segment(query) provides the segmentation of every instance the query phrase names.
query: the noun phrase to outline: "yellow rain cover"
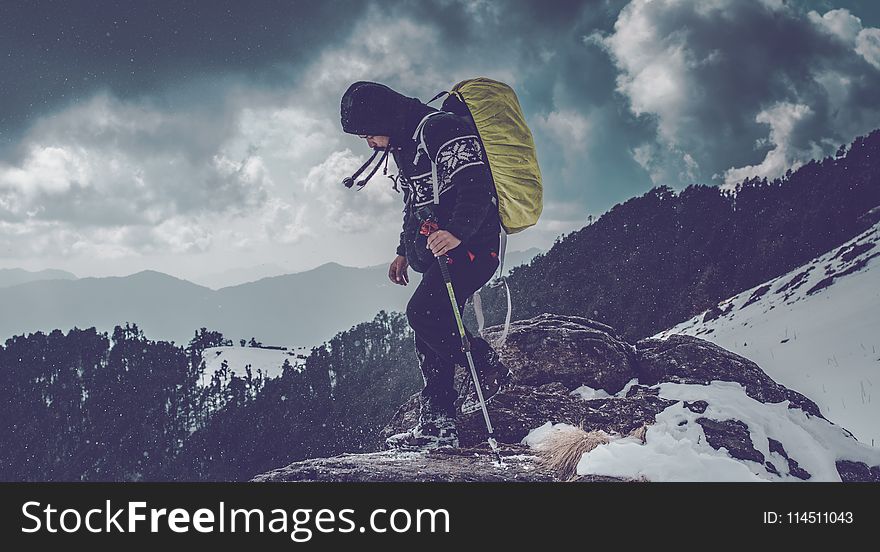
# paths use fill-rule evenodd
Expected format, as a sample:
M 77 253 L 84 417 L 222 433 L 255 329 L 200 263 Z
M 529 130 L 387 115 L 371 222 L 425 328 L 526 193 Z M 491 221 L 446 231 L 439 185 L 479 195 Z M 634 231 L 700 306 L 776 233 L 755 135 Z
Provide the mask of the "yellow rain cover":
M 499 213 L 502 225 L 508 234 L 516 233 L 536 224 L 542 211 L 542 182 L 533 137 L 527 125 L 515 92 L 507 84 L 482 77 L 460 81 L 452 90 L 468 106 L 486 151 L 499 202 Z

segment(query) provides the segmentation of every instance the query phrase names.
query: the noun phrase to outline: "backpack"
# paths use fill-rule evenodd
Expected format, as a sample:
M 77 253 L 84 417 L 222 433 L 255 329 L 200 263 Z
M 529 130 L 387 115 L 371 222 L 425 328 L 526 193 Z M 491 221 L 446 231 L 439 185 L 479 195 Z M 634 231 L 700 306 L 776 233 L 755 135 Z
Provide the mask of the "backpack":
M 450 91 L 443 91 L 430 100 L 428 104 L 447 93 L 441 109 L 472 120 L 478 132 L 489 166 L 496 192 L 498 210 L 502 228 L 499 269 L 503 272 L 507 235 L 519 232 L 536 224 L 541 214 L 543 206 L 543 186 L 533 138 L 515 93 L 507 84 L 484 77 L 479 77 L 462 81 L 454 85 Z M 511 315 L 511 299 L 506 277 L 502 276 L 507 296 L 507 311 L 503 333 L 498 344 L 503 345 L 508 334 Z M 485 324 L 478 290 L 472 298 L 481 335 Z M 422 132 L 427 116 L 418 126 L 413 138 L 418 140 L 421 150 L 426 151 Z M 437 187 L 436 164 L 432 162 L 432 180 Z M 435 202 L 438 196 L 435 188 Z
M 482 77 L 462 81 L 454 85 L 450 91 L 443 91 L 430 100 L 429 104 L 443 95 L 448 94 L 440 109 L 473 120 L 484 149 L 497 194 L 500 221 L 506 234 L 514 234 L 536 224 L 542 212 L 543 186 L 534 141 L 514 91 L 508 84 Z M 414 137 L 424 146 L 420 134 L 424 125 L 420 124 Z

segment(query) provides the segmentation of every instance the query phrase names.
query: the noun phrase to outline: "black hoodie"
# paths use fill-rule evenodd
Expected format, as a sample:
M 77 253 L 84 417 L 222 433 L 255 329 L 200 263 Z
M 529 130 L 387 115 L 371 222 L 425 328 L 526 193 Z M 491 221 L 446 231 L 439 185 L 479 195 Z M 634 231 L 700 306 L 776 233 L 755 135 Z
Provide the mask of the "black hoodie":
M 418 272 L 425 272 L 436 260 L 426 246 L 426 237 L 421 235 L 415 213 L 418 208 L 432 208 L 442 228 L 463 241 L 459 247 L 476 254 L 487 254 L 498 251 L 500 228 L 495 190 L 483 148 L 471 118 L 444 111 L 430 117 L 424 124 L 423 135 L 428 155 L 417 152 L 418 138 L 413 139 L 416 128 L 425 116 L 439 111 L 414 98 L 404 96 L 382 84 L 360 81 L 351 85 L 341 99 L 341 126 L 346 133 L 390 137 L 390 150 L 399 169 L 399 182 L 404 195 L 404 223 L 396 253 L 406 256 L 411 267 Z M 437 166 L 439 204 L 434 206 L 430 159 L 435 159 Z

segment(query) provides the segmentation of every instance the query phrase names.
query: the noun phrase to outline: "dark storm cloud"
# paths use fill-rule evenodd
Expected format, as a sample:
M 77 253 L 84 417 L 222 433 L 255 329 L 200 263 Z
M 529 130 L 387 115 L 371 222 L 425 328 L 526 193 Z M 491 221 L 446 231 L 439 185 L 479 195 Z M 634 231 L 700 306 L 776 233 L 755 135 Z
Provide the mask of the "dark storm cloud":
M 584 43 L 584 37 L 596 31 L 611 31 L 618 14 L 628 0 L 595 0 L 575 2 L 402 2 L 394 12 L 421 21 L 430 21 L 448 46 L 437 58 L 441 68 L 451 73 L 475 75 L 474 71 L 485 68 L 488 75 L 511 76 L 515 81 L 516 91 L 535 133 L 548 201 L 575 202 L 582 206 L 576 218 L 585 219 L 588 212 L 598 213 L 650 185 L 650 180 L 632 158 L 631 149 L 644 141 L 650 126 L 622 111 L 614 92 L 616 69 L 606 52 L 594 45 Z M 581 117 L 592 127 L 578 149 L 565 147 L 572 137 L 553 125 L 572 117 Z
M 740 178 L 752 174 L 778 176 L 790 166 L 831 152 L 860 133 L 868 132 L 880 124 L 880 113 L 876 99 L 880 94 L 880 71 L 856 50 L 855 36 L 842 36 L 822 23 L 820 14 L 809 14 L 778 1 L 744 2 L 729 0 L 699 3 L 635 0 L 622 11 L 614 33 L 602 40 L 621 71 L 619 90 L 626 96 L 634 113 L 657 118 L 659 140 L 667 149 L 648 145 L 640 151 L 643 163 L 665 184 L 687 184 L 689 179 L 707 181 L 712 175 Z M 850 18 L 861 30 L 861 25 L 850 13 L 838 12 L 834 16 Z
M 108 88 L 121 98 L 138 97 L 167 86 L 169 82 L 183 82 L 209 74 L 240 73 L 255 81 L 278 84 L 289 78 L 282 66 L 307 61 L 318 49 L 347 35 L 367 3 L 362 2 L 263 0 L 257 2 L 180 0 L 153 2 L 131 2 L 76 0 L 61 2 L 33 1 L 4 1 L 0 6 L 0 50 L 8 54 L 0 57 L 0 138 L 9 141 L 40 112 L 53 110 L 98 89 Z
M 62 243 L 70 250 L 91 251 L 90 240 L 106 240 L 110 248 L 204 250 L 212 240 L 211 219 L 235 221 L 236 212 L 252 211 L 239 230 L 250 239 L 251 227 L 265 225 L 289 244 L 308 234 L 329 235 L 339 231 L 324 219 L 376 220 L 399 211 L 398 198 L 383 187 L 355 197 L 333 186 L 364 157 L 363 143 L 341 133 L 338 111 L 341 94 L 352 80 L 378 80 L 424 101 L 461 78 L 485 75 L 513 83 L 535 136 L 545 183 L 546 213 L 535 232 L 559 233 L 580 226 L 588 213 L 596 214 L 659 183 L 681 186 L 735 168 L 765 171 L 832 149 L 875 122 L 878 81 L 871 59 L 873 34 L 858 44 L 833 30 L 838 23 L 851 30 L 858 14 L 862 30 L 877 25 L 877 4 L 812 0 L 785 6 L 775 0 L 677 2 L 629 0 L 557 1 L 395 0 L 384 2 L 24 2 L 0 4 L 0 71 L 0 232 L 8 221 L 7 250 L 29 237 L 35 255 L 47 243 Z M 824 27 L 807 13 L 815 8 L 819 18 L 840 5 L 851 9 Z M 639 44 L 634 14 L 655 34 Z M 84 227 L 99 228 L 96 234 L 77 234 Z
M 618 13 L 628 0 L 536 1 L 487 2 L 449 1 L 431 2 L 400 2 L 392 13 L 409 17 L 416 21 L 427 22 L 441 33 L 445 47 L 451 54 L 444 62 L 451 65 L 450 69 L 467 68 L 482 64 L 499 68 L 513 69 L 521 85 L 518 94 L 522 103 L 536 109 L 552 107 L 555 101 L 574 106 L 598 105 L 610 99 L 613 88 L 613 66 L 603 52 L 583 46 L 582 37 L 598 29 L 611 29 Z
M 528 114 L 566 110 L 586 113 L 612 101 L 614 68 L 604 51 L 582 44 L 582 36 L 598 29 L 609 30 L 625 0 L 527 2 L 420 1 L 405 0 L 386 2 L 171 2 L 119 4 L 115 2 L 4 3 L 0 41 L 13 55 L 0 59 L 0 71 L 18 76 L 0 82 L 0 159 L 19 164 L 27 152 L 20 147 L 21 134 L 43 113 L 54 112 L 104 89 L 121 99 L 147 98 L 173 111 L 190 112 L 204 108 L 223 115 L 224 78 L 232 74 L 253 86 L 288 88 L 296 85 L 302 67 L 328 48 L 347 42 L 354 47 L 385 35 L 393 41 L 400 35 L 400 24 L 410 21 L 434 30 L 439 36 L 440 51 L 428 52 L 422 63 L 447 78 L 504 71 L 516 77 L 519 96 Z M 624 124 L 606 128 L 601 146 L 609 150 L 595 162 L 564 160 L 558 143 L 536 128 L 539 146 L 546 151 L 543 169 L 551 187 L 550 198 L 575 195 L 586 200 L 592 210 L 608 208 L 618 196 L 608 197 L 608 186 L 622 194 L 639 189 L 646 182 L 640 167 L 633 162 L 628 151 L 640 140 L 638 127 Z M 198 141 L 180 138 L 179 147 L 192 151 L 193 164 L 208 157 L 215 145 L 210 138 L 225 135 L 213 133 Z M 384 24 L 371 35 L 351 35 L 371 6 L 383 14 Z M 432 95 L 437 86 L 404 79 L 396 84 L 409 94 Z M 591 177 L 588 184 L 566 178 L 566 173 L 583 173 Z M 152 146 L 148 137 L 141 136 L 138 145 L 148 157 Z M 200 89 L 191 84 L 214 78 L 218 86 Z M 400 49 L 413 47 L 401 39 Z M 342 93 L 328 90 L 328 98 Z

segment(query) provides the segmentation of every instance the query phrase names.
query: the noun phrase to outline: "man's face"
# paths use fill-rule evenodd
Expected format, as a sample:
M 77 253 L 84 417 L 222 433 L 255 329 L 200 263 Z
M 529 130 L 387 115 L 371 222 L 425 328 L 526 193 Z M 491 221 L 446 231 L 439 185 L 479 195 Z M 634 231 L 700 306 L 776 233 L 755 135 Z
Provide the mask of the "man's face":
M 360 135 L 359 135 L 360 138 L 366 139 L 368 144 L 370 148 L 378 148 L 382 149 L 387 147 L 391 138 L 387 136 Z

